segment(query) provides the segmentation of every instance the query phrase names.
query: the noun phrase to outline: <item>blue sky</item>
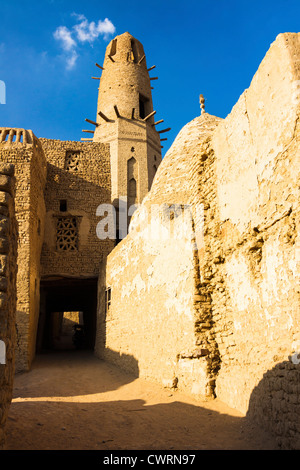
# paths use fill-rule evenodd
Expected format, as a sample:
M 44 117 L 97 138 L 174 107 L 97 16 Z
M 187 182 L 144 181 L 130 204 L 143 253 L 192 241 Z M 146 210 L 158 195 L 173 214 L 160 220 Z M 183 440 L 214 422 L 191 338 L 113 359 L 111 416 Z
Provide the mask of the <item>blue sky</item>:
M 199 94 L 203 93 L 206 99 L 206 111 L 223 118 L 229 113 L 241 94 L 249 85 L 261 61 L 278 34 L 282 32 L 299 32 L 300 0 L 188 0 L 184 1 L 154 0 L 150 2 L 115 0 L 111 1 L 93 0 L 86 1 L 72 0 L 14 0 L 6 1 L 0 0 L 1 21 L 0 30 L 0 79 L 6 83 L 6 105 L 0 104 L 0 125 L 32 129 L 36 136 L 66 140 L 79 140 L 84 136 L 81 130 L 87 127 L 84 118 L 95 120 L 98 82 L 90 78 L 100 74 L 94 62 L 102 64 L 107 43 L 115 36 L 128 31 L 144 44 L 148 67 L 156 64 L 156 68 L 150 75 L 160 77 L 154 82 L 153 99 L 157 120 L 164 119 L 163 126 L 172 128 L 164 145 L 163 154 L 167 151 L 177 134 L 184 125 L 200 114 Z

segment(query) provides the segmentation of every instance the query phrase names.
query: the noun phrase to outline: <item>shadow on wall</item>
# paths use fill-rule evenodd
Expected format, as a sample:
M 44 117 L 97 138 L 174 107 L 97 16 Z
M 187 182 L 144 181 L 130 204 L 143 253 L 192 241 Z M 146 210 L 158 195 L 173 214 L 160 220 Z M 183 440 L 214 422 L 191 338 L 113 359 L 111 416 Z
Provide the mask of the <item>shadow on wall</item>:
M 74 194 L 74 198 L 82 202 L 82 205 L 89 208 L 89 199 L 93 198 L 93 193 L 99 194 L 103 194 L 103 201 L 96 201 L 96 203 L 106 202 L 111 204 L 111 197 L 109 173 L 104 173 L 104 175 L 95 182 L 88 179 L 88 177 L 83 177 L 82 173 L 72 172 L 47 161 L 47 184 L 45 192 L 46 198 L 50 203 L 53 198 L 59 200 L 59 192 Z M 81 192 L 90 197 L 84 200 Z M 95 173 L 91 175 L 95 178 Z M 102 182 L 103 186 L 100 186 Z M 80 187 L 80 193 L 79 190 L 79 185 Z
M 97 214 L 97 208 L 103 204 L 111 204 L 111 189 L 97 184 L 83 178 L 79 175 L 57 167 L 53 164 L 47 163 L 48 179 L 45 193 L 46 211 L 44 242 L 41 256 L 42 278 L 55 275 L 75 276 L 79 277 L 86 276 L 98 276 L 99 264 L 103 253 L 108 254 L 114 247 L 114 240 L 97 238 L 97 226 L 101 219 Z M 58 224 L 63 224 L 63 217 L 76 217 L 77 241 L 72 244 L 68 236 L 64 236 L 64 226 L 62 226 L 60 237 L 57 232 Z M 78 251 L 81 258 L 78 264 Z
M 253 390 L 250 398 L 247 416 L 250 420 L 254 421 L 273 433 L 277 440 L 279 446 L 283 449 L 300 449 L 300 421 L 299 417 L 300 393 L 300 364 L 296 364 L 291 361 L 285 361 L 278 364 L 272 369 L 266 372 L 260 382 Z
M 114 294 L 114 290 L 107 285 L 107 257 L 104 257 L 100 265 L 98 283 L 98 292 L 97 297 L 98 301 L 97 306 L 97 335 L 95 345 L 95 356 L 115 365 L 125 372 L 129 373 L 136 377 L 139 377 L 139 370 L 138 361 L 134 356 L 111 349 L 106 346 L 107 324 L 111 321 L 109 308 L 112 297 Z
M 121 367 L 122 369 L 123 370 L 130 374 L 135 378 L 139 378 L 139 368 L 137 359 L 131 355 L 126 354 L 115 351 L 108 349 L 106 349 L 105 356 L 105 360 L 112 364 L 116 365 L 117 367 Z
M 277 441 L 279 447 L 283 449 L 300 449 L 300 422 L 299 418 L 300 390 L 300 364 L 294 364 L 290 357 L 291 360 L 279 363 L 272 369 L 266 372 L 260 382 L 253 390 L 250 397 L 247 415 L 248 421 L 263 427 L 267 432 L 272 434 Z M 106 324 L 110 324 L 109 311 L 103 307 L 107 301 L 105 293 L 106 263 L 104 259 L 103 263 L 102 276 L 99 280 L 98 291 L 98 297 L 100 302 L 98 306 L 98 328 L 101 332 L 101 348 L 97 342 L 98 351 L 96 351 L 96 355 L 109 362 L 113 363 L 121 369 L 133 374 L 138 377 L 139 372 L 137 360 L 131 356 L 125 356 L 116 352 L 106 348 Z

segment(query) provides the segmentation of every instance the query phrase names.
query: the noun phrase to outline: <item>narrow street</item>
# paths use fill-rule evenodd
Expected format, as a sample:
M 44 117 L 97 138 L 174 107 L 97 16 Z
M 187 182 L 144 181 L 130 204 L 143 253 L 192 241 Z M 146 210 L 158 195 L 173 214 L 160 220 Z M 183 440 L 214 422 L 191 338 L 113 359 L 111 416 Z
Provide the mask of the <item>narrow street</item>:
M 244 416 L 217 400 L 199 401 L 178 392 L 165 389 L 156 384 L 126 374 L 115 367 L 98 359 L 90 352 L 61 352 L 36 356 L 31 372 L 17 374 L 15 378 L 13 399 L 7 423 L 7 450 L 172 450 L 202 450 L 275 449 L 275 441 L 260 429 L 248 423 Z

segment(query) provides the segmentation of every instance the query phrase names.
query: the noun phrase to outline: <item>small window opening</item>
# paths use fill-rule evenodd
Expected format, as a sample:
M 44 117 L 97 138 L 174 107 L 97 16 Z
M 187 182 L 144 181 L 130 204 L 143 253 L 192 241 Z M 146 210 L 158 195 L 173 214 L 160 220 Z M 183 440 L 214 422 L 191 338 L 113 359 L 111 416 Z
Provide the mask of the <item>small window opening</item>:
M 148 112 L 148 107 L 149 99 L 140 94 L 139 95 L 139 114 L 141 119 L 143 119 L 147 116 Z
M 65 200 L 60 200 L 60 212 L 66 212 L 67 210 L 67 201 Z
M 114 56 L 116 54 L 117 48 L 117 39 L 113 39 L 112 41 L 110 53 L 110 56 Z
M 110 307 L 111 303 L 111 287 L 107 287 L 109 288 L 106 288 L 105 293 L 105 312 L 107 313 Z

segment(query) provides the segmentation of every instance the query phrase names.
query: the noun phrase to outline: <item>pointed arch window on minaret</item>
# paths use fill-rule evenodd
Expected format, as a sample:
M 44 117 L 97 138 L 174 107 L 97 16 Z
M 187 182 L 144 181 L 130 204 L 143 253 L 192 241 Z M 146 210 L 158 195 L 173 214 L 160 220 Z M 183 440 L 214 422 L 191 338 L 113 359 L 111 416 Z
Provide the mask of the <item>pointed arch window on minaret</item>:
M 127 164 L 128 179 L 129 179 L 133 176 L 134 176 L 135 167 L 136 163 L 136 159 L 132 156 L 128 161 Z
M 135 178 L 131 178 L 129 181 L 128 188 L 128 199 L 131 204 L 134 204 L 136 201 L 137 191 L 137 187 Z
M 136 203 L 137 195 L 137 163 L 135 158 L 133 157 L 132 157 L 128 160 L 127 165 L 127 188 L 128 206 L 132 205 Z

